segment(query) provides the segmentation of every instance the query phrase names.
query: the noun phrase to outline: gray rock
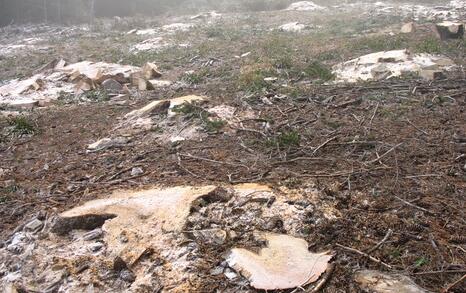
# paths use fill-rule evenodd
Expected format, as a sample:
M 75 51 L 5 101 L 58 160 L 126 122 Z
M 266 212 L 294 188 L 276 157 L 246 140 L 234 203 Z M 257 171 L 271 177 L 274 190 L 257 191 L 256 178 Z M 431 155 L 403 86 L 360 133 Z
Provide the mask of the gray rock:
M 24 247 L 19 245 L 8 245 L 6 249 L 8 251 L 13 254 L 17 255 L 21 254 L 24 250 Z
M 117 81 L 113 79 L 107 79 L 102 83 L 102 87 L 108 92 L 113 93 L 117 93 L 123 90 L 123 86 Z
M 228 279 L 232 280 L 237 278 L 238 276 L 238 274 L 237 274 L 232 270 L 228 268 L 226 269 L 225 270 L 224 274 Z
M 136 176 L 140 175 L 144 173 L 144 170 L 143 169 L 139 167 L 134 167 L 136 168 L 133 168 L 131 172 L 131 176 Z
M 224 271 L 224 267 L 218 266 L 210 270 L 210 275 L 215 276 L 222 274 Z
M 132 283 L 134 282 L 136 278 L 134 274 L 130 270 L 126 269 L 123 269 L 120 273 L 119 277 L 124 281 L 127 282 Z
M 27 231 L 35 232 L 42 228 L 43 226 L 43 222 L 37 219 L 35 219 L 25 225 L 24 229 Z
M 98 242 L 90 244 L 88 247 L 87 247 L 89 251 L 94 252 L 94 253 L 100 251 L 103 247 L 104 246 L 103 243 Z
M 222 245 L 226 242 L 227 236 L 227 232 L 221 229 L 217 229 L 213 229 L 201 230 L 193 231 L 193 235 L 196 240 L 203 243 L 218 245 Z
M 91 241 L 102 237 L 103 233 L 102 229 L 98 228 L 98 229 L 93 230 L 86 233 L 82 236 L 82 239 L 85 241 Z

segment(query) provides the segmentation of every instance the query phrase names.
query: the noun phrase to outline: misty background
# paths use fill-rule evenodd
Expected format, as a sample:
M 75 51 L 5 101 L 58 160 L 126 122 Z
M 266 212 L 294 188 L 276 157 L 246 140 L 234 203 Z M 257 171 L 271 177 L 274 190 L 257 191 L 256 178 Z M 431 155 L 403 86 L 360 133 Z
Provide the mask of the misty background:
M 86 22 L 92 22 L 94 18 L 119 16 L 120 17 L 143 15 L 179 14 L 188 13 L 193 13 L 201 11 L 210 10 L 238 12 L 245 11 L 263 11 L 284 9 L 290 4 L 298 1 L 286 0 L 130 0 L 18 0 L 0 0 L 0 26 L 14 24 L 47 22 L 51 23 L 66 24 L 64 25 Z M 329 5 L 356 2 L 355 0 L 338 1 L 334 0 L 317 0 L 313 3 L 324 5 Z M 416 2 L 420 4 L 446 2 L 429 0 L 425 1 L 413 0 L 399 1 L 400 2 Z

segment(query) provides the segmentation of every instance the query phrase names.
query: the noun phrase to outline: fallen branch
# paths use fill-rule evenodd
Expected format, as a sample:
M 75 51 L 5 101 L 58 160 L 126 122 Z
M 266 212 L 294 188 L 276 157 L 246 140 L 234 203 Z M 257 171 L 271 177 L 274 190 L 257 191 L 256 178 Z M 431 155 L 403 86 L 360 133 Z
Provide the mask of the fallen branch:
M 393 196 L 396 198 L 401 201 L 407 205 L 425 212 L 431 215 L 435 215 L 435 213 L 424 208 L 418 206 L 401 198 L 397 196 Z
M 344 108 L 348 106 L 360 103 L 363 100 L 360 98 L 356 98 L 358 99 L 355 99 L 343 102 L 334 106 L 334 108 Z
M 362 169 L 349 171 L 341 172 L 330 174 L 301 174 L 295 173 L 295 176 L 299 178 L 324 178 L 343 177 L 352 176 L 358 174 L 370 173 L 370 172 L 374 171 L 392 169 L 391 167 L 379 167 L 371 170 L 369 169 Z
M 236 164 L 227 162 L 219 161 L 201 157 L 188 154 L 179 153 L 178 155 L 182 157 L 185 157 L 197 160 L 199 160 L 214 163 L 224 165 L 234 166 L 237 167 L 241 167 L 245 168 L 249 170 L 249 167 L 245 165 L 240 164 Z
M 403 143 L 403 142 L 396 145 L 386 152 L 376 159 L 375 159 L 371 161 L 367 162 L 367 164 L 371 164 L 379 161 L 383 158 L 390 154 L 392 152 L 397 148 L 403 144 Z
M 199 178 L 200 178 L 200 176 L 196 174 L 185 168 L 182 164 L 181 158 L 179 153 L 177 153 L 177 164 L 179 167 L 181 169 L 194 177 Z
M 421 175 L 415 175 L 407 176 L 404 178 L 411 179 L 419 178 L 428 177 L 442 177 L 442 175 L 440 174 L 425 174 Z
M 326 159 L 319 157 L 298 157 L 296 158 L 295 158 L 284 161 L 274 162 L 270 164 L 275 165 L 283 165 L 291 163 L 298 161 L 321 161 Z
M 243 128 L 239 128 L 231 126 L 229 126 L 233 129 L 239 131 L 250 132 L 259 134 L 264 137 L 266 137 L 268 136 L 264 133 L 258 130 L 247 128 L 241 127 Z
M 372 125 L 374 119 L 379 108 L 380 104 L 381 103 L 377 103 L 376 107 L 372 116 L 370 120 L 369 125 Z
M 384 238 L 378 243 L 377 244 L 377 245 L 367 251 L 367 253 L 371 253 L 378 249 L 381 246 L 390 238 L 393 233 L 394 232 L 390 229 L 389 229 L 386 234 Z
M 407 122 L 417 130 L 425 135 L 429 135 L 427 132 L 419 128 L 415 125 L 408 119 L 406 119 Z
M 466 274 L 458 280 L 453 283 L 450 285 L 445 289 L 440 292 L 445 293 L 447 293 L 448 292 L 459 284 L 466 280 Z
M 353 248 L 348 247 L 341 245 L 337 243 L 336 246 L 337 246 L 348 251 L 361 255 L 366 257 L 370 260 L 374 262 L 382 265 L 390 269 L 394 268 L 390 265 L 384 262 L 379 259 L 372 256 L 368 254 Z
M 120 175 L 127 172 L 132 170 L 132 169 L 136 167 L 140 167 L 143 165 L 141 164 L 137 164 L 122 170 L 116 173 L 110 177 L 109 177 L 107 181 L 112 181 L 112 180 L 117 178 Z
M 328 281 L 332 275 L 334 271 L 335 267 L 335 263 L 330 263 L 324 275 L 321 280 L 310 292 L 313 293 L 317 292 L 323 288 Z
M 414 273 L 411 275 L 423 275 L 440 274 L 451 274 L 466 273 L 466 270 L 446 270 L 442 271 L 432 271 L 424 272 Z
M 325 146 L 329 143 L 337 138 L 337 136 L 335 136 L 331 138 L 326 141 L 315 149 L 312 153 L 314 156 L 316 152 Z

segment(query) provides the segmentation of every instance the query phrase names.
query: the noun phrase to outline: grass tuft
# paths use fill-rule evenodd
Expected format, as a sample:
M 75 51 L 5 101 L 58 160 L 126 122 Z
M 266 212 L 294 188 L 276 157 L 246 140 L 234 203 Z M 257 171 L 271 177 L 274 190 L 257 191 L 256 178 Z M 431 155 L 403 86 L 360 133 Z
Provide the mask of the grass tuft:
M 437 54 L 442 53 L 442 46 L 441 42 L 437 39 L 433 37 L 429 37 L 429 38 L 424 39 L 419 43 L 415 45 L 415 51 L 421 53 Z
M 304 72 L 311 78 L 319 79 L 323 81 L 326 81 L 333 80 L 335 77 L 331 70 L 322 64 L 322 63 L 315 61 L 309 64 L 305 67 Z
M 226 121 L 220 120 L 211 120 L 207 111 L 200 107 L 190 103 L 185 103 L 176 107 L 171 110 L 182 115 L 189 119 L 199 119 L 201 123 L 204 130 L 210 133 L 217 133 L 226 125 Z
M 276 137 L 268 140 L 266 144 L 270 147 L 276 147 L 277 145 L 281 148 L 285 148 L 290 147 L 296 146 L 295 147 L 300 145 L 301 137 L 301 136 L 298 132 L 293 130 L 293 131 L 284 132 L 280 134 Z
M 32 121 L 30 121 L 27 117 L 23 116 L 17 116 L 17 117 L 10 118 L 8 122 L 11 127 L 10 133 L 11 133 L 18 136 L 27 135 L 32 135 L 38 132 L 35 126 Z

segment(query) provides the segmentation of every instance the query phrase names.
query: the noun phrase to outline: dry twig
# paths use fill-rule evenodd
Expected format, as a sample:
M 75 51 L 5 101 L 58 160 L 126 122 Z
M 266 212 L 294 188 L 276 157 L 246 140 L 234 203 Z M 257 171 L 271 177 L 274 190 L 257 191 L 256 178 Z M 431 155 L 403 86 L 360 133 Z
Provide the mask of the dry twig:
M 426 209 L 413 204 L 413 203 L 407 201 L 397 196 L 393 196 L 396 198 L 401 201 L 407 205 L 425 212 L 431 215 L 435 215 L 436 214 L 431 211 Z
M 336 246 L 337 246 L 348 251 L 367 257 L 369 259 L 374 262 L 382 265 L 390 269 L 394 268 L 390 265 L 384 262 L 379 259 L 372 256 L 368 254 L 353 248 L 348 247 L 341 245 L 337 243 Z
M 386 234 L 384 238 L 378 243 L 377 244 L 377 245 L 367 251 L 367 253 L 371 253 L 378 249 L 381 246 L 388 240 L 393 233 L 393 230 L 389 229 Z
M 371 161 L 367 162 L 367 164 L 371 164 L 379 161 L 383 158 L 390 154 L 392 152 L 397 148 L 403 144 L 403 143 L 403 142 L 396 145 L 386 152 L 377 158 Z
M 446 293 L 448 292 L 455 287 L 461 283 L 466 280 L 466 274 L 458 280 L 453 283 L 446 288 L 442 290 L 442 293 Z

